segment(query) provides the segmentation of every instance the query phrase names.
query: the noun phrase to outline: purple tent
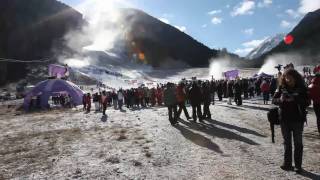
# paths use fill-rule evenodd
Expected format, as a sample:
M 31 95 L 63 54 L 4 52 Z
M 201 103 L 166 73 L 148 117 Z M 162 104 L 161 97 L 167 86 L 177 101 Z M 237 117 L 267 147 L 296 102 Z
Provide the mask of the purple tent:
M 82 103 L 82 98 L 84 93 L 78 86 L 71 82 L 59 79 L 48 79 L 37 84 L 31 91 L 27 93 L 24 99 L 24 107 L 27 111 L 29 108 L 32 97 L 36 96 L 40 96 L 40 104 L 41 108 L 48 108 L 49 106 L 48 101 L 50 97 L 51 96 L 56 95 L 56 94 L 61 92 L 66 93 L 71 96 L 72 100 L 71 101 L 73 105 L 81 105 Z

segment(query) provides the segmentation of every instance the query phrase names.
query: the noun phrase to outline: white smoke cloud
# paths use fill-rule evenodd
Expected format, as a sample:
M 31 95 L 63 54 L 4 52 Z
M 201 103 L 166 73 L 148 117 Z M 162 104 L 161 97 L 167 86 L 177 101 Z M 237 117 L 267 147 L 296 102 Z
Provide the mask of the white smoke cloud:
M 290 63 L 292 63 L 295 65 L 307 64 L 306 63 L 305 61 L 306 57 L 301 55 L 302 54 L 294 53 L 287 53 L 285 54 L 276 54 L 268 57 L 264 65 L 260 68 L 259 73 L 263 73 L 262 72 L 269 74 L 277 74 L 278 70 L 275 67 L 279 65 L 280 64 L 285 66 L 286 65 Z
M 114 43 L 122 31 L 119 27 L 120 19 L 121 18 L 119 13 L 118 8 L 123 7 L 128 7 L 133 6 L 126 1 L 122 0 L 107 0 L 109 1 L 101 0 L 86 0 L 75 8 L 82 13 L 89 24 L 83 28 L 82 34 L 84 38 L 90 41 L 90 45 L 82 48 L 89 50 L 97 50 L 104 51 L 113 48 Z
M 68 63 L 68 66 L 79 68 L 80 68 L 90 65 L 90 60 L 87 58 L 79 60 L 80 59 L 71 58 L 70 59 L 66 59 L 65 62 L 67 65 Z
M 222 79 L 224 79 L 223 74 L 225 72 L 231 70 L 235 69 L 234 68 L 231 63 L 231 59 L 227 57 L 222 57 L 220 58 L 214 58 L 210 60 L 209 73 L 209 77 L 212 77 L 217 80 Z
M 82 3 L 75 7 L 75 9 L 82 13 L 84 18 L 87 23 L 81 29 L 74 31 L 70 31 L 65 35 L 65 39 L 67 47 L 71 49 L 74 53 L 74 55 L 61 55 L 59 59 L 63 63 L 68 63 L 68 65 L 76 67 L 90 65 L 94 60 L 94 58 L 89 58 L 83 54 L 88 51 L 99 51 L 106 52 L 114 48 L 114 46 L 117 41 L 127 30 L 126 28 L 130 28 L 130 24 L 123 25 L 121 14 L 119 11 L 120 8 L 134 7 L 134 5 L 129 3 L 129 1 L 125 0 L 84 0 Z M 81 60 L 85 63 L 80 63 Z

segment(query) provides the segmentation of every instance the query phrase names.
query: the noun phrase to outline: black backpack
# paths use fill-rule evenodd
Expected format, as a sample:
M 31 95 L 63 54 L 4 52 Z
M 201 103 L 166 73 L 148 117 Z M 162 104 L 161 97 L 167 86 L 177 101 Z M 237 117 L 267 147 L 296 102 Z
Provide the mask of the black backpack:
M 278 107 L 270 109 L 268 113 L 267 114 L 268 120 L 270 124 L 271 132 L 272 136 L 272 140 L 273 144 L 275 142 L 274 139 L 274 125 L 280 125 L 279 110 L 279 108 Z
M 277 107 L 270 109 L 268 113 L 267 114 L 268 120 L 270 124 L 279 125 L 280 125 L 279 112 L 279 108 Z

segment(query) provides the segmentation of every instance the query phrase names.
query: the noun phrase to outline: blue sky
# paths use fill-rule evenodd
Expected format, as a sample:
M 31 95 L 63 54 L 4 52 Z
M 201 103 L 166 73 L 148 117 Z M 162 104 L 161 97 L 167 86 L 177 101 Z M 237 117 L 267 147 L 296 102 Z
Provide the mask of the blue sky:
M 178 28 L 191 36 L 200 42 L 211 48 L 227 48 L 229 52 L 236 53 L 243 56 L 259 44 L 266 38 L 274 35 L 278 33 L 288 33 L 303 17 L 306 13 L 320 8 L 320 0 L 127 0 L 131 7 L 138 8 L 159 19 Z M 69 5 L 75 7 L 86 1 L 118 1 L 116 0 L 60 0 Z

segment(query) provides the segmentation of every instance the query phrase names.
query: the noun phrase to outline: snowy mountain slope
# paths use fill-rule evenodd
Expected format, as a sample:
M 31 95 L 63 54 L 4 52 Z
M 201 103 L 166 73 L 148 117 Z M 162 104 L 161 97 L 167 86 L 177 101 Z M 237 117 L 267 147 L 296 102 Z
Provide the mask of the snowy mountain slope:
M 285 36 L 285 34 L 278 34 L 276 35 L 268 38 L 264 41 L 256 48 L 251 51 L 246 57 L 246 58 L 251 60 L 252 59 L 258 58 L 263 55 L 267 53 L 275 47 L 282 41 Z
M 67 63 L 71 68 L 103 83 L 110 87 L 118 89 L 119 88 L 127 88 L 136 87 L 142 84 L 149 86 L 155 86 L 159 83 L 174 82 L 179 82 L 182 78 L 191 79 L 192 77 L 196 77 L 199 79 L 211 79 L 212 74 L 216 79 L 220 78 L 211 73 L 218 70 L 215 68 L 221 68 L 221 66 L 208 68 L 155 68 L 150 65 L 136 63 L 136 61 L 130 59 L 121 53 L 115 53 L 111 51 L 89 51 L 85 53 L 84 57 L 82 57 L 71 59 L 67 59 L 61 63 Z M 241 77 L 250 77 L 254 74 L 257 73 L 258 69 L 241 69 Z M 232 70 L 236 67 L 224 67 L 223 71 Z M 83 62 L 82 66 L 78 66 Z M 216 70 L 209 70 L 213 68 Z M 220 74 L 222 75 L 222 70 Z

